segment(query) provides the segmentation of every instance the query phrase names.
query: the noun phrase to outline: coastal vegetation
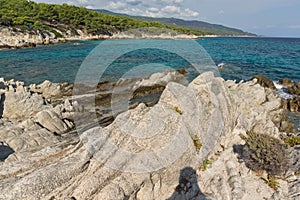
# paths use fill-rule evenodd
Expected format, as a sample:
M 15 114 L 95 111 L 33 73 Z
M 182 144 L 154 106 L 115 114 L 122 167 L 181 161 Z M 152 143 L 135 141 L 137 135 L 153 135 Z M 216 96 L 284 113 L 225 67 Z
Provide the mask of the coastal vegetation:
M 84 30 L 89 33 L 97 35 L 101 34 L 106 35 L 111 35 L 114 33 L 144 27 L 151 27 L 171 29 L 180 33 L 186 34 L 201 35 L 206 34 L 206 32 L 189 28 L 178 26 L 166 25 L 159 22 L 153 21 L 152 22 L 143 20 L 136 19 L 124 16 L 117 16 L 103 13 L 92 10 L 89 10 L 83 7 L 72 6 L 65 3 L 61 5 L 38 3 L 26 0 L 0 0 L 0 25 L 5 26 L 16 27 L 21 29 L 44 30 L 52 31 L 57 37 L 61 36 L 58 30 L 63 29 L 63 30 L 68 29 L 76 33 L 76 29 Z
M 189 132 L 189 134 L 193 142 L 195 148 L 197 152 L 199 152 L 202 146 L 202 142 L 201 144 L 200 140 L 198 136 L 193 134 L 194 133 Z
M 300 145 L 300 137 L 299 137 L 291 136 L 293 137 L 288 137 L 284 139 L 284 142 L 290 146 L 293 147 L 297 145 Z
M 179 113 L 181 116 L 183 113 L 183 111 L 177 106 L 176 106 L 173 108 L 175 112 Z
M 280 187 L 279 182 L 278 183 L 275 179 L 275 177 L 271 176 L 266 177 L 268 178 L 262 178 L 262 181 L 263 179 L 265 183 L 270 187 L 276 191 L 279 187 Z
M 203 162 L 201 166 L 200 165 L 200 170 L 203 171 L 205 171 L 206 170 L 208 166 L 212 164 L 212 161 L 210 159 L 206 158 L 207 159 L 203 160 Z
M 282 141 L 267 134 L 260 134 L 255 132 L 251 130 L 252 131 L 247 131 L 247 135 L 241 135 L 241 137 L 246 143 L 243 148 L 242 157 L 247 167 L 254 171 L 265 171 L 271 176 L 279 176 L 285 173 L 289 168 L 289 162 L 287 150 L 287 145 Z

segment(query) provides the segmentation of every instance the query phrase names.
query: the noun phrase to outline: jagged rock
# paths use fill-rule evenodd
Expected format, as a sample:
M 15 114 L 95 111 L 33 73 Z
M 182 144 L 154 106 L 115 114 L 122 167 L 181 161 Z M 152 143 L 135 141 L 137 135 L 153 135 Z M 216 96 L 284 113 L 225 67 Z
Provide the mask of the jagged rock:
M 65 123 L 57 113 L 51 110 L 45 110 L 47 111 L 42 111 L 36 114 L 35 121 L 42 125 L 45 128 L 51 132 L 56 133 L 64 133 L 70 129 L 72 125 L 70 123 L 69 126 Z
M 294 125 L 289 119 L 286 112 L 285 108 L 283 109 L 278 109 L 270 112 L 270 116 L 269 114 L 271 120 L 279 130 L 280 132 L 284 132 L 289 133 L 294 132 Z
M 287 101 L 287 107 L 291 112 L 295 112 L 300 111 L 300 97 L 296 97 L 294 98 L 285 100 Z
M 279 130 L 282 132 L 290 133 L 294 132 L 294 124 L 292 122 L 288 121 L 283 121 L 280 123 Z
M 64 96 L 68 96 L 72 95 L 72 93 L 73 85 L 68 83 L 53 83 L 47 80 L 42 83 L 43 84 L 36 85 L 34 84 L 30 86 L 31 90 L 38 93 L 41 93 L 43 97 L 44 97 L 47 99 L 51 99 L 60 98 Z
M 286 87 L 290 87 L 293 86 L 293 83 L 291 79 L 289 78 L 284 78 L 279 80 L 279 84 L 280 84 Z
M 247 130 L 254 130 L 258 132 L 262 132 L 263 131 L 267 132 L 272 135 L 278 135 L 279 129 L 273 125 L 275 124 L 272 121 L 271 116 L 269 112 L 281 109 L 281 100 L 275 97 L 271 91 L 267 92 L 270 89 L 264 88 L 257 84 L 255 80 L 236 85 L 230 86 L 231 84 L 229 81 L 229 88 L 235 100 L 235 102 L 239 108 L 241 117 L 237 120 L 237 127 Z
M 257 79 L 257 83 L 264 87 L 271 88 L 269 89 L 276 90 L 276 88 L 272 80 L 271 80 L 264 76 L 260 74 L 257 75 L 253 77 L 253 78 Z
M 296 200 L 300 198 L 300 177 L 297 178 L 291 182 L 290 181 L 289 188 L 289 199 L 294 200 Z
M 150 87 L 156 85 L 165 86 L 170 82 L 176 82 L 187 86 L 188 82 L 183 74 L 182 74 L 177 71 L 166 71 L 164 72 L 156 73 L 152 74 L 149 78 L 145 79 L 142 80 L 135 84 L 134 89 L 142 87 Z
M 39 123 L 43 127 L 38 131 L 29 131 L 36 128 L 36 124 L 29 120 L 22 123 L 21 127 L 9 128 L 7 124 L 5 130 L 0 130 L 0 141 L 4 141 L 16 151 L 0 164 L 0 199 L 136 199 L 179 199 L 183 197 L 190 199 L 269 199 L 273 198 L 284 199 L 298 196 L 297 184 L 289 184 L 285 181 L 280 181 L 281 189 L 276 192 L 267 185 L 261 178 L 247 168 L 243 162 L 238 159 L 234 146 L 242 145 L 244 141 L 238 136 L 253 128 L 279 138 L 279 131 L 273 121 L 277 123 L 281 112 L 281 101 L 269 89 L 261 87 L 254 80 L 249 82 L 237 84 L 231 81 L 226 82 L 220 78 L 214 78 L 212 73 L 204 73 L 187 86 L 176 83 L 169 83 L 155 106 L 151 107 L 140 104 L 134 109 L 129 110 L 118 115 L 112 124 L 103 128 L 99 127 L 83 127 L 77 128 L 78 134 L 69 133 L 56 136 L 49 132 L 45 124 L 50 122 Z M 66 128 L 62 112 L 73 111 L 82 103 L 79 99 L 77 103 L 68 101 L 63 102 L 51 110 L 47 109 L 39 113 L 42 119 L 46 118 L 57 119 L 58 124 L 62 123 L 60 130 Z M 204 172 L 199 169 L 206 157 L 213 162 Z M 80 112 L 75 112 L 75 124 L 82 118 L 84 113 Z M 92 117 L 88 121 L 97 122 L 97 116 Z M 50 124 L 53 129 L 58 125 Z M 29 130 L 24 132 L 25 127 Z
M 300 95 L 300 81 L 297 82 L 292 86 L 288 88 L 288 92 L 291 94 Z
M 5 93 L 3 116 L 3 118 L 14 119 L 28 118 L 40 111 L 47 108 L 45 100 L 39 95 L 35 93 L 33 94 L 25 89 L 23 86 L 18 86 L 15 93 L 15 89 L 11 87 L 9 91 Z

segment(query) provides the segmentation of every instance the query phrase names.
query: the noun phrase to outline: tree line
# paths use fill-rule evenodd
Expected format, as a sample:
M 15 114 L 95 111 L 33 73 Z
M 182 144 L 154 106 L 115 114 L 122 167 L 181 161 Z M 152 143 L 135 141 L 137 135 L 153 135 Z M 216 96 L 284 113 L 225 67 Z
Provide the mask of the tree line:
M 180 33 L 200 35 L 206 34 L 206 32 L 178 26 L 165 25 L 159 22 L 151 22 L 132 18 L 124 16 L 118 16 L 101 13 L 97 11 L 91 10 L 81 7 L 64 4 L 60 5 L 40 3 L 36 3 L 32 1 L 24 0 L 0 0 L 0 25 L 5 26 L 13 26 L 25 29 L 46 30 L 51 30 L 51 27 L 59 28 L 59 27 L 79 29 L 86 29 L 89 33 L 102 34 L 111 34 L 115 32 L 119 32 L 144 27 L 154 27 L 171 29 Z

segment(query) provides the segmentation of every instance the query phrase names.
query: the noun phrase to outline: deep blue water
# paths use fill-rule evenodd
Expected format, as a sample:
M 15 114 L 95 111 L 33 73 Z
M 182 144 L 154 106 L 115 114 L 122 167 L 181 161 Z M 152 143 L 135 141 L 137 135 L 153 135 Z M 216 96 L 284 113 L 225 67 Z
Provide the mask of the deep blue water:
M 206 39 L 195 41 L 197 45 L 201 45 L 208 53 L 215 64 L 224 63 L 224 67 L 220 72 L 222 77 L 226 79 L 246 80 L 259 73 L 266 75 L 273 80 L 277 80 L 284 77 L 288 77 L 296 81 L 300 80 L 300 39 L 284 38 L 204 38 Z M 63 44 L 59 44 L 50 46 L 41 46 L 31 49 L 5 50 L 0 50 L 0 76 L 9 79 L 21 80 L 27 83 L 39 83 L 47 79 L 54 82 L 74 81 L 78 70 L 84 60 L 92 51 L 96 46 L 103 43 L 102 41 L 77 41 Z M 183 68 L 191 68 L 191 65 L 184 59 L 176 54 L 165 51 L 152 49 L 150 48 L 130 52 L 120 57 L 112 63 L 110 69 L 104 74 L 108 80 L 118 79 L 131 66 L 136 62 L 140 64 L 146 65 L 149 61 L 159 63 L 176 69 Z M 122 48 L 126 47 L 126 43 L 119 44 L 119 41 L 111 41 L 112 46 L 106 49 L 114 53 L 114 49 Z M 163 67 L 159 65 L 153 67 L 153 71 L 163 70 Z M 145 40 L 135 42 L 152 42 L 160 43 L 159 39 L 154 41 Z M 183 48 L 184 45 L 175 45 L 175 49 Z M 198 51 L 190 56 L 196 58 Z M 187 52 L 191 54 L 193 46 Z
M 211 39 L 206 39 L 199 42 L 208 52 L 216 63 L 225 63 L 225 67 L 221 71 L 222 76 L 226 79 L 249 79 L 254 75 L 260 73 L 270 78 L 275 81 L 285 77 L 291 78 L 295 81 L 300 80 L 300 38 L 215 38 Z

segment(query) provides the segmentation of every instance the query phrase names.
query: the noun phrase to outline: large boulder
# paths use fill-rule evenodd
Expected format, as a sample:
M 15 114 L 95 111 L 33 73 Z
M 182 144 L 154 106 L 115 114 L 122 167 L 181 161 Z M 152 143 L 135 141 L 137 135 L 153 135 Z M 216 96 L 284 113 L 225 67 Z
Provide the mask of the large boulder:
M 279 84 L 280 84 L 286 87 L 290 87 L 293 86 L 293 83 L 291 79 L 289 78 L 284 78 L 279 80 Z
M 269 89 L 276 90 L 276 88 L 273 82 L 273 81 L 266 77 L 260 74 L 256 75 L 252 78 L 258 79 L 257 80 L 257 83 L 264 87 L 271 88 Z
M 293 98 L 285 100 L 287 101 L 287 107 L 291 112 L 295 112 L 300 111 L 300 97 L 295 97 Z
M 297 82 L 292 86 L 288 88 L 288 92 L 291 94 L 300 95 L 300 81 Z
M 59 133 L 64 133 L 70 129 L 71 127 L 72 129 L 72 124 L 69 122 L 68 124 L 67 120 L 65 121 L 55 112 L 52 110 L 45 110 L 47 111 L 42 111 L 36 114 L 35 119 L 35 121 L 51 132 L 61 134 Z M 69 123 L 69 127 L 68 125 Z
M 178 71 L 167 71 L 163 72 L 155 73 L 150 76 L 149 77 L 138 82 L 136 84 L 134 88 L 145 87 L 147 87 L 157 85 L 165 86 L 170 82 L 176 82 L 185 85 L 189 84 L 188 83 L 184 74 L 183 74 Z

